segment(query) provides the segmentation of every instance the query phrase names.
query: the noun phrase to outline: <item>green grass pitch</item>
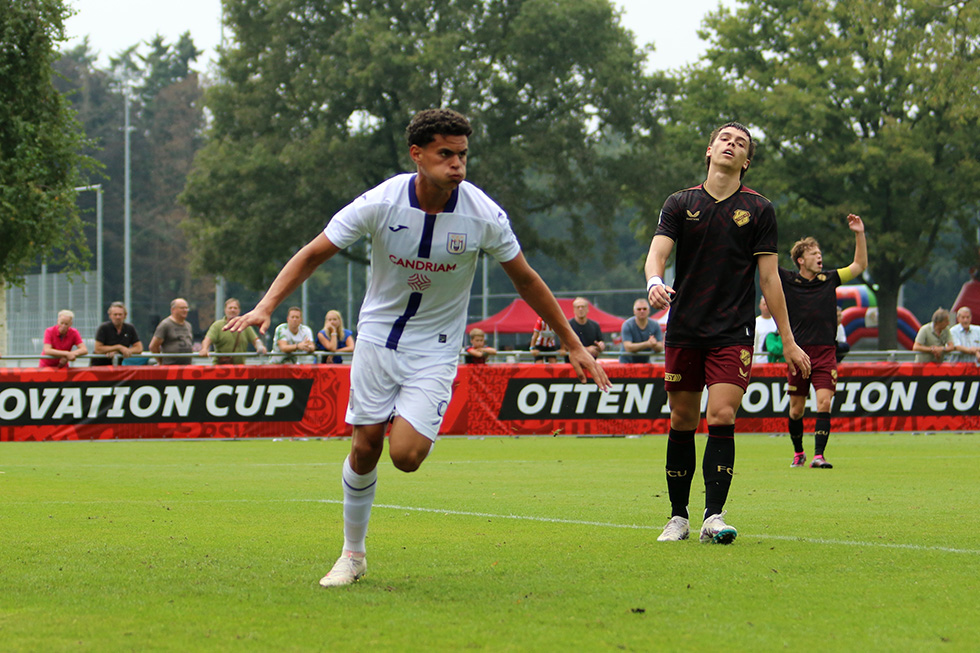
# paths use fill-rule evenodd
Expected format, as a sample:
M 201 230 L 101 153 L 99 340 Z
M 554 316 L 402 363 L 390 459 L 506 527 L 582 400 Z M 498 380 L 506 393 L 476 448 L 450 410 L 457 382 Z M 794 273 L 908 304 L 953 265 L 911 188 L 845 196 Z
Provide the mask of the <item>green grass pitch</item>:
M 734 545 L 686 543 L 659 543 L 655 540 L 667 518 L 663 438 L 442 438 L 418 473 L 402 474 L 383 457 L 368 543 L 368 575 L 352 587 L 324 590 L 316 584 L 342 548 L 340 467 L 350 441 L 68 442 L 0 444 L 0 650 L 5 651 L 748 651 L 963 651 L 980 647 L 980 545 L 975 511 L 980 445 L 977 434 L 833 434 L 827 455 L 835 470 L 790 469 L 791 447 L 786 437 L 740 435 L 727 521 L 740 530 Z M 704 501 L 699 471 L 691 508 L 695 530 Z

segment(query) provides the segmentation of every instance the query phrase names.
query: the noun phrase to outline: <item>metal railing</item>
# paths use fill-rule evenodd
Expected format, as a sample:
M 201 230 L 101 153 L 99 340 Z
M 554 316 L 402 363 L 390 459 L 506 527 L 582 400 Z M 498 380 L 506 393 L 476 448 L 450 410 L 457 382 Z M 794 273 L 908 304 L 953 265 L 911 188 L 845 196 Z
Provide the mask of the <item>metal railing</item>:
M 245 364 L 254 365 L 280 364 L 284 356 L 291 356 L 304 364 L 323 363 L 325 358 L 339 356 L 343 359 L 342 364 L 350 364 L 352 352 L 298 352 L 286 354 L 275 352 L 260 354 L 251 351 L 242 353 L 211 352 L 209 356 L 203 356 L 199 353 L 158 353 L 144 352 L 131 359 L 146 359 L 144 364 L 157 365 L 160 358 L 177 359 L 187 359 L 187 364 L 204 365 L 214 364 L 217 357 L 231 356 L 245 359 Z M 915 352 L 907 350 L 851 350 L 845 358 L 844 363 L 895 362 L 915 362 Z M 528 350 L 498 350 L 497 354 L 488 357 L 488 364 L 534 363 L 535 352 Z M 0 357 L 0 367 L 36 367 L 40 358 L 58 358 L 34 354 L 15 354 Z M 602 352 L 599 357 L 604 362 L 616 362 L 621 355 L 645 356 L 653 363 L 664 363 L 663 353 L 627 352 L 623 350 Z M 87 354 L 76 359 L 72 367 L 88 367 L 91 359 L 106 357 L 94 354 Z M 112 366 L 131 364 L 117 356 L 112 358 Z M 556 358 L 560 364 L 564 361 L 564 355 L 558 352 L 544 352 Z M 459 363 L 465 363 L 465 352 L 459 354 Z

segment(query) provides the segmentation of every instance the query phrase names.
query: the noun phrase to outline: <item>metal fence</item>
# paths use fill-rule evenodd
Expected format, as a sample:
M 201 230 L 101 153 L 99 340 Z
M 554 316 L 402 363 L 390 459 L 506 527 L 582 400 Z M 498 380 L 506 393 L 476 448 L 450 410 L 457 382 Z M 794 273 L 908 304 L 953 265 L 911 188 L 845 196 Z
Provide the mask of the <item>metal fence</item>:
M 98 277 L 94 270 L 69 276 L 67 273 L 46 273 L 27 275 L 23 288 L 8 286 L 6 290 L 6 311 L 7 341 L 5 351 L 16 354 L 40 354 L 43 348 L 43 335 L 46 328 L 56 324 L 58 311 L 66 309 L 73 311 L 75 315 L 73 326 L 79 331 L 89 350 L 94 351 L 94 335 L 99 325 L 105 320 L 103 309 L 99 307 L 96 289 Z

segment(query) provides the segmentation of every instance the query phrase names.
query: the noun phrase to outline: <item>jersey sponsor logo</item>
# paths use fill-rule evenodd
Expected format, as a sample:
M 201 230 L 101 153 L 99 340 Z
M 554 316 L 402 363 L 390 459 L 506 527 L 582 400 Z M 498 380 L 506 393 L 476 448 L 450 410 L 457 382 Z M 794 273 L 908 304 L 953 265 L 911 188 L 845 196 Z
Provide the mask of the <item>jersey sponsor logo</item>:
M 741 209 L 737 209 L 734 213 L 732 217 L 733 220 L 737 226 L 741 227 L 748 223 L 752 214 L 749 211 Z
M 665 382 L 680 382 L 682 378 L 682 375 L 678 373 L 665 373 L 664 378 Z
M 397 225 L 395 226 L 390 226 L 388 227 L 391 232 L 397 232 L 401 230 L 408 229 L 408 226 L 404 225 Z
M 429 261 L 414 259 L 403 259 L 389 254 L 389 259 L 391 263 L 398 266 L 416 270 L 431 272 L 450 272 L 455 271 L 457 267 L 457 263 L 436 263 Z
M 450 254 L 454 254 L 456 255 L 464 253 L 466 249 L 466 233 L 448 233 L 447 250 Z
M 424 275 L 418 274 L 414 274 L 409 277 L 408 282 L 409 287 L 416 291 L 420 292 L 426 290 L 432 283 L 430 279 Z
M 696 219 L 698 218 L 700 214 L 700 210 L 692 213 L 690 210 L 686 210 L 687 215 L 689 219 Z

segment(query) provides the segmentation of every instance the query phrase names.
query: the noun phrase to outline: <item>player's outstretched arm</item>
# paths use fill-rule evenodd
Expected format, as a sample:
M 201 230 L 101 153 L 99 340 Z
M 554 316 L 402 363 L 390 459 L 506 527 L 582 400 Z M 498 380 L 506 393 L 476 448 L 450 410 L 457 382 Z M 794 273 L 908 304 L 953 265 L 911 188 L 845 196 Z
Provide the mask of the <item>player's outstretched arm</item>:
M 243 331 L 249 326 L 259 327 L 260 333 L 265 334 L 270 326 L 272 313 L 279 304 L 299 287 L 318 267 L 337 253 L 339 249 L 321 232 L 290 259 L 282 269 L 266 293 L 253 310 L 229 320 L 223 330 L 237 332 Z
M 551 290 L 536 272 L 528 264 L 522 252 L 516 258 L 501 264 L 519 294 L 544 321 L 551 326 L 568 352 L 569 360 L 581 382 L 587 382 L 587 376 L 591 376 L 598 387 L 606 392 L 610 387 L 610 383 L 604 370 L 594 357 L 587 351 L 570 326 Z

